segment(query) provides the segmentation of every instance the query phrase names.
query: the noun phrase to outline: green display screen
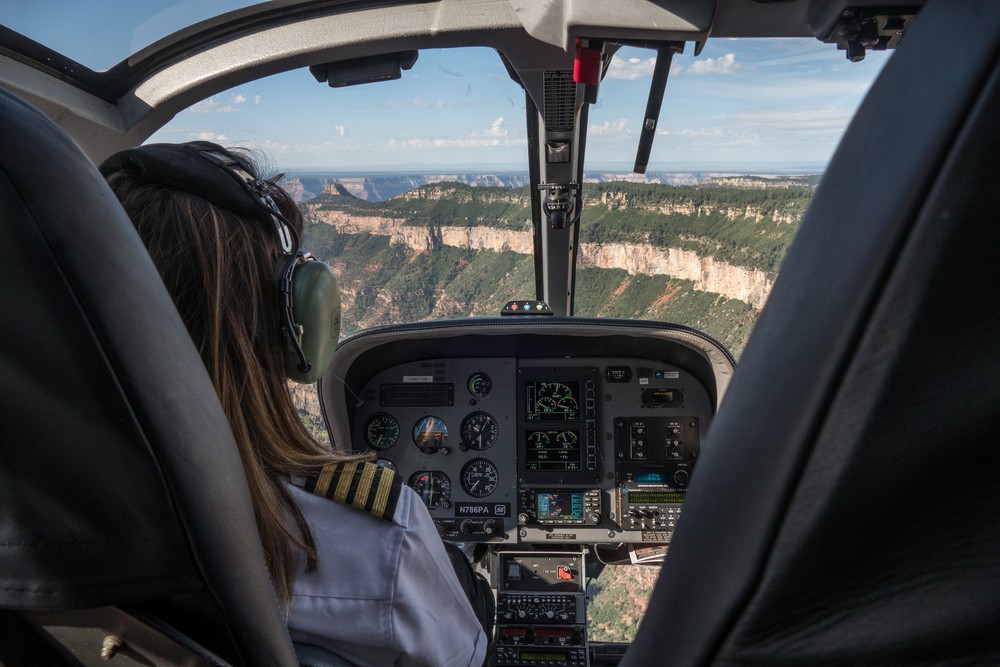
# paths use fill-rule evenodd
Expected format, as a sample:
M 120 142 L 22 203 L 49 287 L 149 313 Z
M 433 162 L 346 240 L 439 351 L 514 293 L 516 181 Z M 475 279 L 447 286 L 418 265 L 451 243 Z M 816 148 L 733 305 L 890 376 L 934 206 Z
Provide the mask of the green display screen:
M 628 502 L 634 504 L 654 504 L 677 503 L 682 503 L 684 498 L 684 494 L 680 492 L 635 491 L 628 493 L 627 498 Z

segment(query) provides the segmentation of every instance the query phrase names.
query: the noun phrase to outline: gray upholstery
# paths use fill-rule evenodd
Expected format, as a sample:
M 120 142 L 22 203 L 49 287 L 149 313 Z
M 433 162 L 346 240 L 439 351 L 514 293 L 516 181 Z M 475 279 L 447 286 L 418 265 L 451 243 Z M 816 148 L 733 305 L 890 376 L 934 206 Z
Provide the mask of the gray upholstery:
M 1000 575 L 1000 333 L 1000 184 L 996 163 L 1000 148 L 1000 2 L 929 2 L 870 92 L 829 166 L 707 439 L 676 535 L 636 640 L 623 665 L 855 665 L 974 664 L 1000 662 L 1000 597 L 996 593 Z
M 53 122 L 14 97 L 0 90 L 0 372 L 0 609 L 27 610 L 81 608 L 155 601 L 182 595 L 216 611 L 227 659 L 246 665 L 294 665 L 296 660 L 270 586 L 235 443 L 199 357 L 153 265 L 123 211 L 93 165 Z

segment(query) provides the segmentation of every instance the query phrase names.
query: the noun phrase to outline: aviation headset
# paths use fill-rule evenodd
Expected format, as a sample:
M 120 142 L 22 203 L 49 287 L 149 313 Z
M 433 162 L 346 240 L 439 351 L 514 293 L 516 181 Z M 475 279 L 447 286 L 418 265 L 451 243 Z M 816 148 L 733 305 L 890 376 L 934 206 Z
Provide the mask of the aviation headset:
M 123 170 L 131 171 L 149 183 L 172 187 L 198 196 L 228 211 L 258 220 L 274 232 L 281 252 L 274 270 L 279 284 L 281 319 L 284 334 L 284 365 L 289 379 L 304 383 L 316 382 L 331 362 L 339 336 L 341 304 L 336 278 L 331 268 L 300 249 L 298 235 L 272 198 L 270 192 L 271 184 L 256 178 L 220 146 L 209 142 L 199 141 L 182 144 L 152 144 L 122 151 L 111 156 L 99 166 L 104 177 Z

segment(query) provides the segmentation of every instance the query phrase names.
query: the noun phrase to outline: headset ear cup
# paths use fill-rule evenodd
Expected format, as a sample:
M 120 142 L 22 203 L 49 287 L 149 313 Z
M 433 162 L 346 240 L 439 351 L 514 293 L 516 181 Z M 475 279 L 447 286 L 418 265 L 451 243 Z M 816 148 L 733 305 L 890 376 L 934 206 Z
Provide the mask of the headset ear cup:
M 313 383 L 319 379 L 331 363 L 339 337 L 341 310 L 340 292 L 334 271 L 326 264 L 317 260 L 308 260 L 295 267 L 292 278 L 293 312 L 294 321 L 301 330 L 301 347 L 311 367 L 307 373 L 299 370 L 300 361 L 290 344 L 285 344 L 284 355 L 285 368 L 289 378 L 300 383 Z

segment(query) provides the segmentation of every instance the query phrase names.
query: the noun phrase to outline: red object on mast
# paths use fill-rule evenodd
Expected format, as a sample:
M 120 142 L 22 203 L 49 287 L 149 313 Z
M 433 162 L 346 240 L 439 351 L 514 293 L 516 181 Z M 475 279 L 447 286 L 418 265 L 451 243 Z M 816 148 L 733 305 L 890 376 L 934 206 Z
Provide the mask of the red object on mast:
M 594 48 L 584 47 L 580 45 L 580 39 L 577 37 L 577 42 L 574 65 L 574 82 L 586 85 L 598 85 L 600 78 L 602 59 L 602 50 L 599 48 Z

